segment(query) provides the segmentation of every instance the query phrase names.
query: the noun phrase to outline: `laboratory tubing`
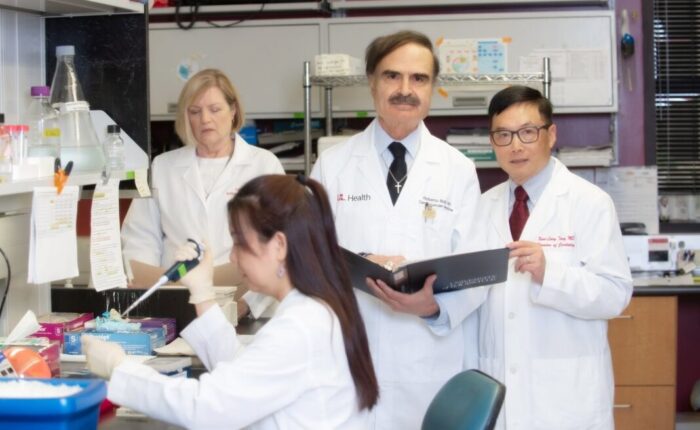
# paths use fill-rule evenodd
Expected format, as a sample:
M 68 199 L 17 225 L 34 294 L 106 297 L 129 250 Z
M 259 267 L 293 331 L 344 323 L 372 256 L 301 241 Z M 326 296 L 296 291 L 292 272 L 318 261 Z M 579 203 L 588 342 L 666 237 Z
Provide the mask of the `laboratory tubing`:
M 56 111 L 51 107 L 48 100 L 50 92 L 49 86 L 32 86 L 31 91 L 32 101 L 25 115 L 24 121 L 29 125 L 29 129 L 27 138 L 28 142 L 28 157 L 50 157 L 54 158 L 59 157 L 60 149 L 60 130 L 58 124 L 58 119 Z
M 104 148 L 107 166 L 110 172 L 115 170 L 122 171 L 125 169 L 125 155 L 124 142 L 120 136 L 121 128 L 117 125 L 112 124 L 107 126 L 107 137 L 104 143 Z
M 77 75 L 74 62 L 75 50 L 74 46 L 70 45 L 56 47 L 56 67 L 52 82 L 49 102 L 51 106 L 58 109 L 57 104 L 72 102 L 86 101 L 80 84 Z

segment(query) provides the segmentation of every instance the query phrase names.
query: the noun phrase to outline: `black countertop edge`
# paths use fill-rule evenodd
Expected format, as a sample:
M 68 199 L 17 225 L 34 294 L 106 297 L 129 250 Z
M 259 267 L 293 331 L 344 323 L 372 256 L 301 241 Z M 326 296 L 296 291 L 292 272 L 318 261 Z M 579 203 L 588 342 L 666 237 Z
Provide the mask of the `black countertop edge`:
M 700 295 L 700 285 L 666 285 L 662 286 L 635 286 L 634 289 L 633 296 L 661 296 L 684 295 Z

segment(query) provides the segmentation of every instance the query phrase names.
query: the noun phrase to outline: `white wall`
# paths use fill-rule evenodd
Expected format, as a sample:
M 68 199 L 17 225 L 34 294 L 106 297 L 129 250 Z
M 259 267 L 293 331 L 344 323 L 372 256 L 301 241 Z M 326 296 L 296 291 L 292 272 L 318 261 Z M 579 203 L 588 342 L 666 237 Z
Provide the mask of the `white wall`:
M 45 84 L 44 53 L 45 46 L 44 27 L 42 19 L 37 15 L 0 9 L 0 112 L 5 113 L 5 122 L 9 124 L 18 123 L 21 115 L 26 109 L 30 101 L 29 86 Z M 50 310 L 50 293 L 47 285 L 38 286 L 26 284 L 29 229 L 29 214 L 27 209 L 18 213 L 0 214 L 0 245 L 11 261 L 12 275 L 11 289 L 0 320 L 0 336 L 6 335 L 28 308 L 40 313 Z M 0 199 L 9 199 L 13 196 L 2 196 Z

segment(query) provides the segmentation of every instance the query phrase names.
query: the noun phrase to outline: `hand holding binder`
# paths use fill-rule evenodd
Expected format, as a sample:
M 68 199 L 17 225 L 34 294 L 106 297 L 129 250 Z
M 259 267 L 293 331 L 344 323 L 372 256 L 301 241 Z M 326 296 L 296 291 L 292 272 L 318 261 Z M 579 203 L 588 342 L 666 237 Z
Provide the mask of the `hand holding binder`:
M 351 281 L 354 287 L 368 293 L 373 294 L 366 284 L 365 278 L 379 279 L 395 290 L 405 293 L 413 293 L 421 289 L 426 278 L 432 274 L 437 274 L 437 279 L 433 287 L 434 294 L 499 283 L 506 281 L 509 249 L 502 248 L 469 253 L 458 254 L 418 261 L 404 263 L 394 269 L 390 270 L 346 249 L 342 248 L 350 274 Z

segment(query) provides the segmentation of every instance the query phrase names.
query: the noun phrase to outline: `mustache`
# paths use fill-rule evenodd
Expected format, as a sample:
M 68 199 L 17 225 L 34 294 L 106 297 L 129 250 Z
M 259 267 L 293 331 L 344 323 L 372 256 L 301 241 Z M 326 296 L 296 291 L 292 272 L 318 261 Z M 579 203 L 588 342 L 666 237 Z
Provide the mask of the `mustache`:
M 406 95 L 401 94 L 397 94 L 389 97 L 389 103 L 394 104 L 406 104 L 412 106 L 420 106 L 420 100 L 412 94 Z

